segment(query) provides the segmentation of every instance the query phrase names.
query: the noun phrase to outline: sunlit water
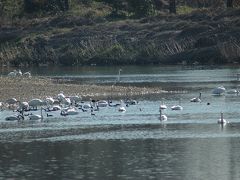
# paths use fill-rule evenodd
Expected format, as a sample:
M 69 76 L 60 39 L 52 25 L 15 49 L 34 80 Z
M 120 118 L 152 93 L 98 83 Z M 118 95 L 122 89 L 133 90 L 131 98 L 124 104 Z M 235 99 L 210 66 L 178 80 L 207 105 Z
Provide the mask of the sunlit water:
M 0 179 L 137 179 L 213 179 L 240 179 L 240 173 L 239 169 L 240 163 L 240 120 L 239 116 L 240 96 L 233 94 L 227 94 L 223 96 L 211 96 L 211 91 L 215 86 L 223 85 L 228 89 L 239 89 L 239 83 L 236 79 L 236 74 L 240 72 L 239 68 L 227 67 L 210 68 L 154 67 L 149 67 L 122 67 L 120 83 L 126 83 L 130 85 L 148 86 L 149 85 L 159 87 L 166 90 L 183 90 L 178 93 L 162 94 L 136 97 L 139 103 L 128 107 L 125 113 L 120 112 L 114 107 L 101 108 L 95 115 L 79 110 L 79 114 L 75 116 L 60 116 L 60 112 L 51 112 L 52 117 L 47 117 L 44 111 L 44 121 L 6 122 L 5 117 L 14 113 L 10 111 L 0 111 Z M 34 71 L 36 75 L 55 77 L 65 77 L 86 83 L 109 84 L 116 82 L 119 67 L 90 67 L 86 68 L 66 69 L 50 69 L 41 68 Z M 159 122 L 159 107 L 160 101 L 164 101 L 168 108 L 162 112 L 169 118 L 167 122 Z M 224 112 L 224 117 L 230 123 L 222 127 L 216 122 L 220 117 L 220 112 Z M 198 96 L 202 91 L 202 103 L 190 103 L 190 99 Z M 177 103 L 184 107 L 182 111 L 173 111 L 169 108 Z M 2 70 L 3 75 L 7 74 L 7 70 Z M 37 111 L 32 113 L 41 113 Z

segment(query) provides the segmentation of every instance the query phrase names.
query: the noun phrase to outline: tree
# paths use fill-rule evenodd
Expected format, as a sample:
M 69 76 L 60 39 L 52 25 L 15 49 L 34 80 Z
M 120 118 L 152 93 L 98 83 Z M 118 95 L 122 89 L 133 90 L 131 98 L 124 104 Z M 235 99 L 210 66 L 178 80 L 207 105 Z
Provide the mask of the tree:
M 172 13 L 176 14 L 176 0 L 169 0 L 169 12 Z
M 232 8 L 233 6 L 233 0 L 227 0 L 227 6 L 228 8 Z

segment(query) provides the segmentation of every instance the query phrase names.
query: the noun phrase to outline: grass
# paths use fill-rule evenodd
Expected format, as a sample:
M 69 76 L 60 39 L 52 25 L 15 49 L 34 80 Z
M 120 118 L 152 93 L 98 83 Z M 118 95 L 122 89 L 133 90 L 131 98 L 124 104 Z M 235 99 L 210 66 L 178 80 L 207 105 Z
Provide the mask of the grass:
M 189 6 L 178 6 L 177 9 L 177 14 L 189 14 L 194 11 L 194 8 L 193 8 Z

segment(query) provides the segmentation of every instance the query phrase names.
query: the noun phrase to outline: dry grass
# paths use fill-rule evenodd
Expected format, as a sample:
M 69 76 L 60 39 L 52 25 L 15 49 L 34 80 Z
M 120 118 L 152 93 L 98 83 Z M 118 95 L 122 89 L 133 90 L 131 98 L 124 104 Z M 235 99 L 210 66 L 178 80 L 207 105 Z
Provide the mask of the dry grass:
M 94 98 L 99 98 L 103 97 L 106 98 L 111 96 L 116 97 L 124 97 L 127 95 L 140 95 L 153 94 L 168 93 L 162 90 L 158 87 L 144 87 L 122 86 L 118 85 L 113 86 L 109 85 L 96 85 L 78 84 L 74 84 L 70 82 L 65 82 L 65 80 L 56 81 L 48 78 L 38 77 L 32 77 L 31 79 L 25 78 L 18 78 L 0 77 L 0 101 L 4 101 L 8 99 L 13 97 L 21 101 L 28 101 L 33 98 L 40 98 L 42 99 L 48 96 L 56 97 L 57 94 L 62 91 L 68 96 L 73 95 L 81 95 L 83 98 L 88 99 L 91 97 Z

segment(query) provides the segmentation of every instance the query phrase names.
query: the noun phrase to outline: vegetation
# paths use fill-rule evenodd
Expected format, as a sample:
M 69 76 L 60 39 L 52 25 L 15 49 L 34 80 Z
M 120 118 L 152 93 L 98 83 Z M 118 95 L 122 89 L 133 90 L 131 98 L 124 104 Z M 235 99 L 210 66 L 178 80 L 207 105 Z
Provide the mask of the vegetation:
M 0 65 L 26 66 L 31 65 L 65 65 L 69 66 L 76 65 L 86 65 L 95 64 L 99 65 L 120 64 L 174 64 L 184 62 L 191 64 L 196 61 L 204 64 L 240 62 L 240 22 L 239 18 L 240 14 L 240 0 L 227 1 L 219 0 L 201 0 L 197 1 L 189 0 L 120 0 L 116 1 L 108 0 L 9 0 L 2 0 L 0 3 Z

